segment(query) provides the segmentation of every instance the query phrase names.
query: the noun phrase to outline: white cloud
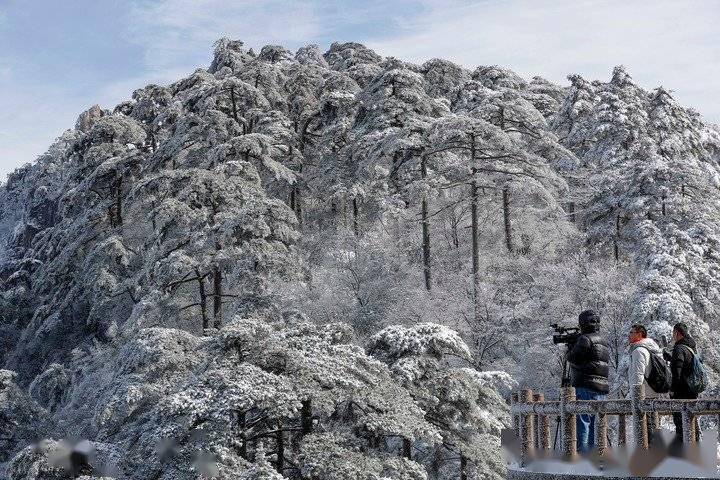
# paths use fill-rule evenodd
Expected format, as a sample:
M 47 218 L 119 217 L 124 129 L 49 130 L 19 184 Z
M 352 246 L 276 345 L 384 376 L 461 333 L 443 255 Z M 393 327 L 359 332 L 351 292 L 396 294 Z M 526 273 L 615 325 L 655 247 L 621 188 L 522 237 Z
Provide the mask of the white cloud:
M 249 46 L 259 46 L 269 43 L 303 43 L 319 34 L 319 21 L 312 7 L 303 2 L 280 0 L 261 1 L 243 0 L 230 2 L 223 0 L 163 0 L 151 3 L 143 2 L 134 4 L 132 10 L 133 25 L 129 34 L 131 39 L 141 44 L 145 50 L 145 60 L 149 68 L 161 70 L 191 65 L 197 67 L 197 58 L 187 53 L 203 52 L 205 58 L 209 57 L 213 43 L 221 37 L 226 36 L 243 40 Z
M 24 82 L 14 81 L 15 65 L 0 56 L 0 179 L 13 167 L 40 155 L 65 128 L 72 126 L 77 115 L 95 102 L 108 109 L 131 96 L 132 91 L 149 83 L 165 84 L 183 77 L 197 68 L 209 66 L 213 42 L 223 36 L 239 39 L 256 48 L 273 42 L 290 48 L 320 40 L 362 41 L 380 53 L 418 62 L 434 57 L 447 58 L 471 68 L 477 65 L 496 64 L 510 68 L 527 77 L 540 75 L 563 84 L 568 73 L 579 73 L 589 78 L 608 79 L 613 66 L 623 63 L 639 83 L 649 89 L 661 84 L 673 90 L 681 103 L 695 107 L 711 121 L 720 122 L 720 51 L 716 42 L 720 13 L 717 0 L 635 0 L 399 0 L 393 3 L 371 0 L 353 4 L 346 2 L 331 4 L 321 1 L 300 2 L 288 0 L 131 0 L 129 25 L 118 21 L 118 29 L 124 29 L 126 40 L 139 47 L 143 56 L 143 69 L 129 71 L 111 83 L 79 94 L 60 84 L 33 88 Z M 0 5 L 0 31 L 9 23 Z M 116 61 L 136 65 L 124 57 Z
M 670 0 L 641 1 L 543 0 L 508 0 L 479 2 L 454 2 L 426 1 L 423 14 L 405 19 L 402 32 L 388 39 L 367 43 L 381 53 L 419 62 L 435 57 L 447 58 L 469 67 L 492 64 L 508 67 L 527 77 L 538 75 L 563 83 L 568 73 L 580 73 L 591 78 L 608 79 L 613 65 L 624 64 L 637 81 L 649 89 L 661 84 L 675 91 L 680 102 L 696 108 L 710 120 L 720 121 L 720 105 L 716 102 L 720 97 L 720 52 L 717 48 L 717 26 L 720 22 L 720 8 L 715 0 L 677 2 Z
M 129 41 L 141 46 L 144 51 L 145 70 L 134 76 L 117 81 L 103 88 L 97 97 L 103 106 L 112 105 L 130 96 L 133 90 L 151 83 L 166 84 L 187 76 L 198 68 L 206 68 L 210 65 L 213 43 L 224 36 L 242 40 L 247 47 L 260 47 L 266 44 L 278 44 L 288 47 L 310 43 L 321 33 L 328 19 L 309 3 L 289 0 L 236 0 L 164 0 L 149 2 L 145 0 L 135 0 L 130 7 L 131 23 L 125 35 Z
M 127 41 L 138 45 L 144 53 L 144 67 L 138 71 L 131 71 L 116 80 L 93 91 L 70 95 L 64 85 L 58 84 L 49 89 L 30 91 L 24 85 L 8 81 L 12 72 L 0 57 L 0 81 L 5 79 L 7 99 L 2 99 L 3 108 L 0 112 L 0 184 L 11 170 L 45 152 L 55 138 L 65 129 L 73 126 L 78 114 L 96 103 L 105 108 L 112 108 L 121 101 L 130 98 L 133 91 L 150 83 L 167 84 L 186 76 L 197 68 L 208 66 L 211 58 L 212 44 L 222 36 L 242 39 L 250 46 L 261 46 L 268 43 L 289 44 L 303 44 L 320 33 L 319 22 L 312 8 L 303 3 L 283 0 L 256 1 L 196 0 L 164 0 L 156 1 L 136 0 L 130 6 L 130 22 L 124 33 Z M 5 17 L 0 6 L 0 28 Z

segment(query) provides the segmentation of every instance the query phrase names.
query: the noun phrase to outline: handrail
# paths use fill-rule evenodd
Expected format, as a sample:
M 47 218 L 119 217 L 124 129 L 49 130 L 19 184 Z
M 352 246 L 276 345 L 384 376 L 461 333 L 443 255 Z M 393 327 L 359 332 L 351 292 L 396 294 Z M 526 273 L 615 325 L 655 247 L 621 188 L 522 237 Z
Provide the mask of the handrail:
M 683 428 L 683 442 L 689 444 L 695 442 L 696 434 L 695 429 L 697 415 L 720 415 L 720 398 L 689 400 L 645 397 L 644 385 L 633 386 L 632 399 L 577 400 L 574 387 L 562 387 L 559 400 L 544 401 L 544 394 L 525 389 L 511 395 L 511 412 L 515 431 L 520 440 L 521 454 L 521 466 L 525 466 L 535 450 L 550 450 L 550 417 L 559 417 L 562 453 L 566 458 L 577 455 L 577 438 L 575 414 L 591 414 L 596 416 L 596 429 L 595 436 L 599 455 L 604 456 L 607 452 L 608 415 L 618 416 L 618 445 L 626 445 L 626 416 L 632 416 L 636 445 L 644 450 L 649 448 L 647 415 L 651 415 L 656 429 L 659 424 L 659 415 L 682 414 Z

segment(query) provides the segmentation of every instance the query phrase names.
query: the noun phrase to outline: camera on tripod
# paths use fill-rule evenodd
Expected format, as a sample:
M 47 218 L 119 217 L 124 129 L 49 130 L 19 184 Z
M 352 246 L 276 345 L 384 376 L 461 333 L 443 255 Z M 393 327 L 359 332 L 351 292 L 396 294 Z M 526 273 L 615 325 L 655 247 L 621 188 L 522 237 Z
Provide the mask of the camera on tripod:
M 579 327 L 565 327 L 556 323 L 549 325 L 554 329 L 555 333 L 553 335 L 553 344 L 566 344 L 570 346 L 576 342 L 581 335 Z

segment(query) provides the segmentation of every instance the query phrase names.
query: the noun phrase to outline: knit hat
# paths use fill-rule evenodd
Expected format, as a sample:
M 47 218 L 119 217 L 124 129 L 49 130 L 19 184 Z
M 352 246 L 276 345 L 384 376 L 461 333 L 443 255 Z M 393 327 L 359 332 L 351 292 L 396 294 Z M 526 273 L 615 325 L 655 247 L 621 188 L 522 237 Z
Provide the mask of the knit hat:
M 585 329 L 589 327 L 596 327 L 600 325 L 600 317 L 592 310 L 586 310 L 581 312 L 578 318 L 581 329 Z

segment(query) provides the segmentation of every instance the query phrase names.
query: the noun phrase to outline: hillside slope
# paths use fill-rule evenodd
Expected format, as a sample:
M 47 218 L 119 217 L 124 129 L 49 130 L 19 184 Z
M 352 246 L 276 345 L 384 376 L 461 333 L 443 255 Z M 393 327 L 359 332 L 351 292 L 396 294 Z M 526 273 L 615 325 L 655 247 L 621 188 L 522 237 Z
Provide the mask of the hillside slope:
M 323 54 L 313 45 L 292 53 L 280 46 L 264 46 L 257 55 L 238 41 L 219 40 L 211 66 L 167 86 L 149 85 L 110 111 L 93 106 L 34 163 L 15 171 L 0 192 L 0 350 L 0 416 L 11 433 L 3 439 L 0 463 L 8 478 L 52 478 L 52 457 L 67 447 L 59 439 L 88 439 L 96 455 L 85 470 L 120 478 L 195 478 L 199 471 L 225 478 L 396 478 L 503 478 L 498 436 L 508 420 L 502 394 L 518 383 L 552 391 L 557 387 L 562 350 L 551 345 L 549 323 L 573 321 L 582 308 L 599 310 L 612 345 L 613 367 L 621 370 L 627 326 L 640 321 L 660 335 L 678 320 L 689 322 L 710 365 L 720 372 L 716 310 L 720 280 L 718 240 L 720 133 L 674 101 L 667 90 L 644 91 L 619 66 L 608 83 L 571 76 L 567 89 L 537 77 L 529 81 L 495 65 L 469 70 L 437 58 L 420 66 L 381 56 L 358 43 L 334 44 Z M 45 432 L 28 425 L 27 418 L 44 418 Z M 33 432 L 49 440 L 33 450 Z

